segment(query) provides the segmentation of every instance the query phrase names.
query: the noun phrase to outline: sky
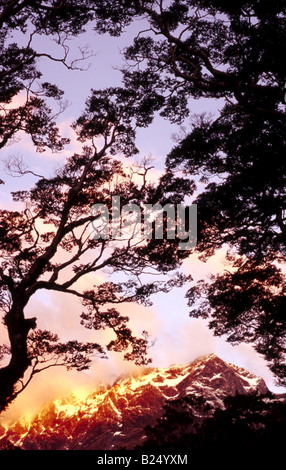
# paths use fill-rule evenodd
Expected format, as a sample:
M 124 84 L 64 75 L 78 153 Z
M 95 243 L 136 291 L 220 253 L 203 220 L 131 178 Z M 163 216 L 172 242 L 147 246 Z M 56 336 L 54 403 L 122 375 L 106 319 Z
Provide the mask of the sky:
M 120 84 L 121 75 L 118 69 L 123 61 L 120 51 L 131 40 L 137 27 L 130 28 L 121 38 L 111 38 L 107 36 L 97 36 L 89 30 L 70 44 L 71 54 L 77 57 L 77 45 L 86 45 L 95 52 L 87 61 L 88 69 L 80 71 L 69 71 L 61 64 L 41 59 L 40 67 L 46 80 L 54 82 L 65 91 L 65 97 L 70 104 L 59 118 L 60 129 L 64 137 L 71 137 L 71 144 L 63 151 L 56 154 L 49 151 L 36 155 L 30 140 L 25 136 L 21 136 L 21 140 L 3 149 L 0 155 L 1 178 L 5 181 L 5 185 L 0 185 L 0 208 L 12 208 L 12 201 L 10 191 L 29 188 L 36 180 L 31 174 L 21 178 L 13 178 L 5 173 L 3 161 L 11 155 L 20 155 L 32 170 L 50 177 L 56 168 L 63 164 L 66 158 L 79 148 L 79 144 L 72 133 L 70 125 L 81 112 L 91 88 L 97 89 Z M 235 347 L 226 342 L 224 338 L 215 338 L 204 320 L 190 318 L 185 294 L 187 287 L 173 290 L 168 294 L 157 295 L 152 298 L 153 304 L 150 308 L 131 304 L 123 309 L 124 314 L 130 315 L 130 325 L 139 333 L 146 328 L 156 341 L 150 351 L 153 367 L 167 367 L 173 364 L 185 364 L 200 356 L 214 352 L 223 359 L 245 368 L 251 372 L 264 378 L 269 388 L 278 392 L 283 390 L 276 386 L 274 379 L 261 356 L 256 353 L 250 345 L 244 344 Z M 122 374 L 129 374 L 139 368 L 123 360 L 121 355 L 113 353 L 108 360 L 97 360 L 88 372 L 67 372 L 63 369 L 50 370 L 38 375 L 4 415 L 4 419 L 15 419 L 24 414 L 32 414 L 37 411 L 49 400 L 75 390 L 91 390 L 101 383 L 112 383 Z M 79 322 L 81 307 L 79 302 L 65 294 L 59 293 L 53 294 L 40 291 L 31 301 L 27 309 L 27 316 L 36 316 L 38 320 L 38 327 L 50 329 L 52 324 L 54 330 L 63 340 L 73 338 L 94 340 L 94 334 L 82 327 Z M 166 156 L 175 144 L 173 136 L 181 133 L 181 128 L 157 117 L 149 128 L 140 130 L 138 134 L 137 143 L 140 152 L 137 160 L 145 156 L 151 156 L 154 167 L 153 174 L 154 179 L 162 173 Z M 196 256 L 192 256 L 184 262 L 182 269 L 187 274 L 191 274 L 196 281 L 212 273 L 221 272 L 225 264 L 225 254 L 222 249 L 206 263 L 200 262 Z M 223 102 L 200 99 L 190 101 L 191 113 L 209 112 L 216 114 Z M 44 38 L 38 38 L 36 46 L 39 51 L 48 49 L 56 55 L 60 53 L 54 43 Z M 106 280 L 107 273 L 98 273 L 97 281 Z M 0 329 L 0 338 L 5 338 L 5 332 Z M 104 339 L 105 333 L 99 332 L 99 339 Z M 186 130 L 190 124 L 188 119 L 185 124 Z M 82 281 L 87 284 L 95 279 Z M 19 38 L 22 42 L 26 38 Z

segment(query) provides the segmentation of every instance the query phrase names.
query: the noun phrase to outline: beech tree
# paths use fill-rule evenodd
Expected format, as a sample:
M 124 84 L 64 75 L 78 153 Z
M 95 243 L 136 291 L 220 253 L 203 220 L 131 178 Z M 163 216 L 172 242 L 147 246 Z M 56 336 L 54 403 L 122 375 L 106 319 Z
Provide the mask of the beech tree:
M 175 120 L 181 120 L 190 112 L 188 100 L 192 98 L 221 98 L 254 115 L 261 114 L 266 117 L 285 121 L 284 103 L 285 66 L 280 59 L 284 51 L 285 17 L 285 4 L 282 0 L 266 1 L 256 0 L 251 2 L 244 0 L 237 0 L 231 3 L 223 0 L 185 0 L 181 1 L 127 0 L 119 3 L 102 0 L 96 3 L 96 25 L 97 31 L 114 35 L 120 34 L 125 27 L 137 17 L 145 19 L 146 28 L 139 31 L 132 44 L 125 51 L 126 64 L 124 71 L 127 84 L 135 80 L 143 85 L 147 83 L 146 92 L 160 90 L 164 98 L 161 114 Z
M 281 122 L 273 122 L 257 116 L 253 119 L 246 113 L 227 107 L 227 112 L 214 122 L 202 122 L 194 126 L 193 130 L 168 157 L 168 166 L 184 167 L 185 171 L 199 174 L 207 182 L 203 193 L 197 198 L 198 210 L 199 238 L 197 250 L 205 260 L 219 249 L 227 249 L 228 269 L 209 280 L 203 280 L 189 289 L 187 296 L 189 304 L 192 308 L 191 315 L 195 317 L 210 318 L 210 326 L 216 335 L 226 335 L 227 340 L 235 345 L 244 342 L 252 343 L 256 350 L 263 355 L 281 384 L 285 383 L 285 273 L 285 173 L 285 124 Z
M 100 18 L 97 23 L 98 31 L 118 34 L 136 16 L 144 19 L 145 25 L 125 51 L 126 64 L 123 70 L 126 86 L 131 87 L 133 82 L 150 94 L 159 92 L 162 101 L 160 115 L 174 122 L 181 122 L 192 112 L 190 99 L 218 99 L 223 101 L 216 117 L 202 115 L 194 119 L 189 132 L 185 129 L 183 136 L 167 158 L 167 171 L 182 171 L 186 178 L 192 177 L 205 186 L 197 200 L 199 233 L 197 251 L 205 261 L 219 249 L 226 249 L 229 269 L 223 273 L 190 287 L 187 297 L 192 310 L 190 315 L 207 319 L 215 335 L 224 335 L 231 343 L 249 342 L 264 356 L 280 384 L 285 384 L 285 236 L 286 230 L 285 207 L 285 63 L 281 58 L 285 53 L 285 5 L 284 1 L 238 0 L 231 2 L 220 0 L 152 1 L 137 0 L 108 6 L 106 1 L 98 2 L 97 12 Z
M 61 137 L 56 121 L 57 114 L 64 109 L 63 92 L 56 85 L 46 81 L 38 67 L 38 59 L 41 54 L 52 60 L 59 60 L 67 67 L 73 67 L 68 58 L 66 43 L 69 36 L 79 34 L 87 19 L 83 7 L 76 6 L 74 2 L 58 2 L 14 1 L 0 1 L 0 78 L 0 149 L 4 148 L 20 137 L 22 132 L 30 136 L 37 151 L 43 151 L 47 148 L 56 151 L 62 150 L 69 140 Z M 48 332 L 35 332 L 32 344 L 28 334 L 36 324 L 35 319 L 25 320 L 23 308 L 29 298 L 20 297 L 19 303 L 15 296 L 15 287 L 24 274 L 24 263 L 27 267 L 41 250 L 37 246 L 41 238 L 35 227 L 38 216 L 27 208 L 22 212 L 1 210 L 1 226 L 0 230 L 1 244 L 1 296 L 0 307 L 5 316 L 10 310 L 10 345 L 3 345 L 0 349 L 0 359 L 11 357 L 10 364 L 0 370 L 0 407 L 2 411 L 29 381 L 24 384 L 19 381 L 34 357 L 33 372 L 36 372 L 35 362 L 39 363 L 43 358 L 43 352 L 54 358 L 55 350 L 65 364 L 76 363 L 80 367 L 88 362 L 88 353 L 93 352 L 97 345 L 81 346 L 77 343 L 64 346 L 59 344 L 55 335 Z M 46 50 L 41 53 L 34 48 L 37 35 L 52 36 L 59 44 L 62 54 L 60 58 L 51 56 Z M 21 171 L 26 168 L 24 162 L 18 162 L 17 170 Z M 16 259 L 9 265 L 9 259 L 14 253 Z M 58 110 L 54 110 L 55 101 L 58 105 Z M 38 234 L 34 243 L 30 241 Z M 14 341 L 18 336 L 18 346 Z M 103 354 L 99 347 L 98 353 Z M 1 178 L 0 183 L 5 183 Z
M 93 357 L 105 357 L 109 350 L 124 352 L 124 357 L 139 364 L 148 363 L 147 351 L 149 346 L 148 334 L 145 330 L 138 339 L 128 327 L 128 317 L 123 315 L 116 309 L 116 305 L 126 302 L 150 303 L 149 297 L 159 291 L 165 291 L 184 282 L 184 276 L 174 277 L 165 282 L 143 282 L 141 278 L 146 270 L 164 274 L 178 266 L 187 253 L 178 251 L 178 240 L 142 240 L 132 233 L 124 240 L 116 241 L 102 237 L 92 239 L 92 228 L 99 215 L 91 212 L 92 204 L 103 204 L 112 212 L 112 195 L 120 196 L 121 207 L 129 203 L 163 204 L 183 201 L 185 195 L 193 191 L 193 185 L 180 179 L 175 180 L 167 173 L 156 186 L 148 181 L 148 168 L 134 169 L 128 175 L 116 157 L 118 153 L 126 157 L 138 153 L 135 144 L 136 128 L 148 125 L 160 103 L 160 96 L 145 96 L 137 87 L 128 90 L 120 87 L 94 91 L 87 101 L 84 113 L 78 118 L 73 127 L 82 145 L 82 152 L 67 159 L 66 164 L 51 178 L 45 178 L 26 168 L 23 160 L 7 162 L 10 173 L 31 173 L 40 179 L 30 191 L 18 191 L 13 194 L 14 201 L 21 202 L 22 210 L 1 210 L 0 226 L 1 244 L 0 286 L 1 292 L 0 304 L 10 344 L 0 346 L 0 356 L 6 363 L 0 370 L 0 410 L 5 409 L 30 382 L 35 374 L 50 367 L 60 365 L 81 370 L 88 368 Z M 81 48 L 78 59 L 70 61 L 68 40 L 84 31 L 84 27 L 94 16 L 94 2 L 56 1 L 11 1 L 0 2 L 1 78 L 0 148 L 4 148 L 23 132 L 31 137 L 37 151 L 44 151 L 47 147 L 54 151 L 63 150 L 68 141 L 60 135 L 57 124 L 58 113 L 54 111 L 53 100 L 59 102 L 59 113 L 64 108 L 63 93 L 56 84 L 48 83 L 40 70 L 38 59 L 43 56 L 70 69 L 79 68 L 89 53 Z M 81 322 L 85 327 L 97 330 L 109 328 L 115 336 L 106 346 L 93 342 L 84 343 L 74 340 L 64 343 L 51 331 L 36 329 L 36 318 L 26 318 L 26 310 L 32 297 L 43 289 L 72 295 L 82 300 L 84 310 L 81 314 Z M 103 283 L 83 292 L 76 287 L 81 278 L 104 268 L 125 275 L 125 281 Z M 36 41 L 39 34 L 54 39 L 63 56 L 54 55 L 48 50 L 39 51 Z M 136 175 L 141 177 L 141 183 L 133 181 Z M 23 104 L 18 105 L 19 96 Z
M 179 179 L 175 181 L 166 174 L 161 179 L 157 186 L 147 181 L 147 167 L 141 171 L 142 183 L 135 183 L 133 171 L 128 177 L 121 164 L 113 155 L 120 152 L 127 156 L 137 151 L 134 145 L 134 128 L 143 124 L 140 105 L 145 98 L 136 92 L 132 93 L 120 88 L 94 92 L 87 102 L 86 112 L 74 123 L 74 128 L 83 146 L 82 153 L 73 155 L 52 179 L 41 178 L 31 190 L 14 192 L 14 200 L 23 202 L 23 211 L 1 210 L 1 264 L 0 269 L 1 307 L 4 312 L 4 323 L 8 331 L 10 347 L 5 346 L 2 352 L 11 354 L 8 364 L 0 369 L 0 405 L 3 410 L 30 381 L 34 374 L 48 367 L 61 364 L 81 370 L 90 364 L 92 353 L 103 358 L 108 350 L 124 351 L 124 357 L 139 364 L 148 363 L 147 350 L 149 346 L 148 336 L 145 330 L 142 337 L 137 338 L 128 327 L 128 317 L 123 315 L 117 310 L 116 305 L 126 302 L 136 302 L 148 304 L 150 296 L 159 291 L 168 292 L 170 288 L 181 285 L 186 281 L 182 275 L 174 276 L 168 280 L 144 282 L 141 278 L 147 270 L 163 274 L 177 267 L 187 254 L 187 250 L 180 252 L 177 239 L 144 240 L 135 232 L 117 240 L 100 236 L 92 237 L 92 232 L 96 230 L 93 224 L 100 215 L 91 211 L 93 204 L 104 204 L 112 213 L 112 196 L 121 197 L 121 207 L 129 203 L 136 204 L 177 203 L 179 192 L 183 202 L 185 194 L 193 190 L 192 185 Z M 95 343 L 83 343 L 75 340 L 64 344 L 50 331 L 36 330 L 36 318 L 26 318 L 25 310 L 33 295 L 42 289 L 66 293 L 81 299 L 84 309 L 80 317 L 84 326 L 97 330 L 109 328 L 115 336 L 106 346 Z M 81 291 L 76 284 L 78 280 L 104 268 L 128 276 L 121 282 L 108 282 L 98 285 L 86 291 Z

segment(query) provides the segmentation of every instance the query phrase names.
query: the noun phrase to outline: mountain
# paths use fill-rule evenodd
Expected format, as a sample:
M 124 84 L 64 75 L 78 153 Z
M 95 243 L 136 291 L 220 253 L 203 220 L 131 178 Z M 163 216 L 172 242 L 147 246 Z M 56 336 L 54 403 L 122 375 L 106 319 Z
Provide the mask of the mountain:
M 199 358 L 187 365 L 174 365 L 168 368 L 146 368 L 141 375 L 118 379 L 110 388 L 100 387 L 83 400 L 73 395 L 54 401 L 48 405 L 28 423 L 23 420 L 17 422 L 7 429 L 0 425 L 0 450 L 2 442 L 2 448 L 19 448 L 23 450 L 114 450 L 122 448 L 131 449 L 145 441 L 144 427 L 154 425 L 163 412 L 163 405 L 168 401 L 182 398 L 191 395 L 204 398 L 205 403 L 209 404 L 212 410 L 223 407 L 225 398 L 231 396 L 256 394 L 263 396 L 269 392 L 264 380 L 239 367 L 224 361 L 214 354 Z

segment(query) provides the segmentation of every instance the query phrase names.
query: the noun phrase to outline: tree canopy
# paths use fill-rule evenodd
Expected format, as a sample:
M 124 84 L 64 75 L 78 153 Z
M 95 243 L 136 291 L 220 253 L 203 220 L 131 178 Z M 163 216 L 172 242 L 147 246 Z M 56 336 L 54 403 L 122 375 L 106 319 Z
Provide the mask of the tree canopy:
M 255 460 L 262 453 L 274 457 L 282 456 L 282 451 L 285 440 L 285 402 L 269 394 L 264 396 L 248 395 L 238 395 L 224 398 L 224 407 L 213 409 L 203 400 L 191 395 L 166 402 L 163 414 L 154 426 L 145 428 L 146 437 L 142 445 L 137 449 L 155 452 L 169 451 L 184 453 L 190 453 L 194 457 L 207 458 L 217 456 L 238 454 L 245 459 L 255 455 Z
M 22 131 L 30 135 L 37 149 L 43 151 L 46 147 L 56 150 L 62 149 L 67 140 L 61 138 L 56 122 L 56 115 L 49 101 L 56 100 L 59 104 L 59 112 L 63 105 L 61 101 L 64 92 L 55 85 L 46 81 L 38 66 L 38 60 L 40 56 L 47 56 L 52 60 L 58 60 L 69 67 L 74 66 L 67 60 L 68 50 L 66 42 L 70 36 L 79 34 L 89 17 L 86 7 L 80 6 L 80 2 L 12 1 L 0 2 L 0 76 L 1 80 L 0 95 L 1 110 L 0 117 L 0 149 L 16 138 L 17 134 Z M 39 52 L 35 46 L 35 37 L 38 35 L 52 36 L 56 39 L 62 50 L 62 58 L 53 57 L 48 51 Z M 22 100 L 20 106 L 15 98 L 21 93 Z
M 223 101 L 217 116 L 198 115 L 178 144 L 167 157 L 167 169 L 175 174 L 179 171 L 205 185 L 197 199 L 199 229 L 197 251 L 204 261 L 222 247 L 227 250 L 229 269 L 207 281 L 203 280 L 190 288 L 187 297 L 192 308 L 191 315 L 210 319 L 209 325 L 216 335 L 224 335 L 231 343 L 249 342 L 266 358 L 279 383 L 285 384 L 285 203 L 285 63 L 281 58 L 285 53 L 285 4 L 281 1 L 234 1 L 210 0 L 157 2 L 140 0 L 123 2 L 111 11 L 106 2 L 99 2 L 98 11 L 99 16 L 98 27 L 100 31 L 118 35 L 134 15 L 141 15 L 148 24 L 125 50 L 126 64 L 123 71 L 126 86 L 136 83 L 139 88 L 145 86 L 146 93 L 161 95 L 160 115 L 174 122 L 182 122 L 192 110 L 192 99 L 208 98 Z
M 153 204 L 184 200 L 185 193 L 192 192 L 192 185 L 181 179 L 171 180 L 164 175 L 157 186 L 146 179 L 147 169 L 142 173 L 141 184 L 134 181 L 134 173 L 128 174 L 113 154 L 120 151 L 128 156 L 134 149 L 132 128 L 140 124 L 140 104 L 142 97 L 118 89 L 94 92 L 88 103 L 86 111 L 74 124 L 78 137 L 83 143 L 82 153 L 71 156 L 56 175 L 49 179 L 41 178 L 30 191 L 16 191 L 13 200 L 23 202 L 23 211 L 1 210 L 1 306 L 5 313 L 4 321 L 9 333 L 11 358 L 8 365 L 0 369 L 1 391 L 1 406 L 13 399 L 17 393 L 14 387 L 30 367 L 32 375 L 39 370 L 39 364 L 55 360 L 80 370 L 88 365 L 90 354 L 94 353 L 105 356 L 104 348 L 98 344 L 83 344 L 75 341 L 64 345 L 57 343 L 57 338 L 49 332 L 37 331 L 29 335 L 30 330 L 36 328 L 36 318 L 25 318 L 24 311 L 32 296 L 41 289 L 57 291 L 76 296 L 82 300 L 84 311 L 81 315 L 83 326 L 97 330 L 109 328 L 114 332 L 114 337 L 107 346 L 107 350 L 125 351 L 125 358 L 144 365 L 149 342 L 145 331 L 142 338 L 136 338 L 127 326 L 128 317 L 122 316 L 116 308 L 116 304 L 127 302 L 147 303 L 151 294 L 160 291 L 167 291 L 175 285 L 182 285 L 185 278 L 181 275 L 165 282 L 154 281 L 142 283 L 140 279 L 147 269 L 163 273 L 176 268 L 187 254 L 178 252 L 178 239 L 144 240 L 133 231 L 118 239 L 92 236 L 95 222 L 99 215 L 90 211 L 93 204 L 104 204 L 112 212 L 112 196 L 121 197 L 121 206 L 131 204 Z M 81 291 L 77 285 L 78 279 L 105 268 L 128 275 L 126 281 L 106 283 L 94 286 L 91 290 Z M 101 147 L 95 144 L 96 139 L 101 139 Z
M 228 340 L 234 343 L 249 342 L 268 360 L 272 371 L 283 381 L 285 376 L 285 252 L 285 124 L 264 119 L 250 118 L 248 114 L 228 107 L 224 114 L 215 122 L 203 122 L 195 126 L 190 134 L 168 157 L 169 166 L 183 166 L 186 172 L 200 174 L 207 181 L 204 192 L 197 198 L 199 223 L 199 241 L 197 249 L 204 257 L 211 256 L 217 249 L 228 247 L 229 270 L 213 278 L 210 283 L 202 281 L 188 291 L 189 304 L 196 307 L 191 311 L 193 316 L 211 317 L 210 325 L 216 335 L 227 335 Z M 204 296 L 205 299 L 198 308 L 196 300 Z
M 65 164 L 50 178 L 40 177 L 32 189 L 15 191 L 12 196 L 22 209 L 12 210 L 1 209 L 1 261 L 0 272 L 1 306 L 10 344 L 0 347 L 1 358 L 7 362 L 0 370 L 0 407 L 2 411 L 25 388 L 35 374 L 52 366 L 62 365 L 79 370 L 87 368 L 94 357 L 106 357 L 108 351 L 123 352 L 125 358 L 139 364 L 149 363 L 148 350 L 150 343 L 147 332 L 143 331 L 141 337 L 136 337 L 128 326 L 128 317 L 120 312 L 116 306 L 131 302 L 149 304 L 151 295 L 157 292 L 168 292 L 172 287 L 181 285 L 185 280 L 181 274 L 164 281 L 142 280 L 142 276 L 148 271 L 165 274 L 177 267 L 188 253 L 178 251 L 178 239 L 141 239 L 132 231 L 118 240 L 94 237 L 94 224 L 99 216 L 91 210 L 94 204 L 104 204 L 112 213 L 112 197 L 120 198 L 121 208 L 133 204 L 169 204 L 184 201 L 185 195 L 193 192 L 193 185 L 179 178 L 175 180 L 166 173 L 157 184 L 150 182 L 147 165 L 128 172 L 115 156 L 119 155 L 127 157 L 138 152 L 135 143 L 136 129 L 149 124 L 148 109 L 158 107 L 156 100 L 147 103 L 144 93 L 137 90 L 117 87 L 104 90 L 92 90 L 84 111 L 74 122 L 73 129 L 83 150 L 67 158 Z M 7 76 L 7 82 L 2 81 L 2 148 L 21 130 L 30 135 L 37 150 L 43 151 L 46 147 L 59 151 L 68 141 L 62 139 L 47 103 L 50 98 L 59 99 L 62 93 L 56 86 L 45 81 L 37 92 L 32 89 L 33 81 L 41 79 L 41 73 L 37 70 L 39 54 L 31 47 L 34 34 L 57 35 L 64 52 L 67 35 L 77 35 L 90 17 L 87 7 L 76 6 L 75 2 L 55 2 L 52 6 L 47 2 L 6 2 L 1 11 L 3 50 L 3 75 Z M 25 313 L 31 298 L 40 290 L 61 292 L 79 298 L 82 302 L 81 323 L 87 328 L 97 330 L 111 329 L 113 336 L 106 346 L 93 341 L 85 344 L 75 339 L 64 343 L 51 331 L 36 329 L 36 318 L 27 318 Z M 77 284 L 80 279 L 107 267 L 110 272 L 122 274 L 121 281 L 102 283 L 82 292 Z M 15 43 L 9 43 L 10 34 L 18 30 L 29 38 L 29 45 L 23 49 Z M 14 105 L 14 100 L 24 89 L 26 98 L 23 106 Z M 21 161 L 12 168 L 21 173 Z M 68 57 L 64 56 L 62 63 L 67 66 Z M 48 53 L 51 62 L 56 59 Z M 83 10 L 83 17 L 77 14 Z

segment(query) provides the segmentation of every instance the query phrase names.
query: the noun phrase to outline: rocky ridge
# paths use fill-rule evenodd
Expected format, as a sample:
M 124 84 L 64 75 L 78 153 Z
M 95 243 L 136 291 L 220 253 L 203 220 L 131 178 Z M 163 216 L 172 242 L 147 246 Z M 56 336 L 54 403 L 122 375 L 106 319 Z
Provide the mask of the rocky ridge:
M 17 422 L 8 429 L 0 426 L 0 445 L 15 446 L 24 450 L 113 450 L 124 447 L 130 450 L 144 441 L 144 427 L 148 425 L 153 426 L 158 418 L 162 413 L 162 407 L 167 400 L 177 399 L 189 395 L 201 396 L 212 408 L 223 407 L 223 399 L 230 395 L 256 393 L 263 396 L 269 392 L 264 380 L 239 367 L 224 361 L 214 354 L 199 358 L 187 365 L 174 365 L 168 368 L 147 368 L 140 376 L 120 378 L 111 388 L 99 388 L 89 395 L 86 399 L 82 400 L 73 395 L 54 401 L 48 405 L 28 423 L 23 420 Z

